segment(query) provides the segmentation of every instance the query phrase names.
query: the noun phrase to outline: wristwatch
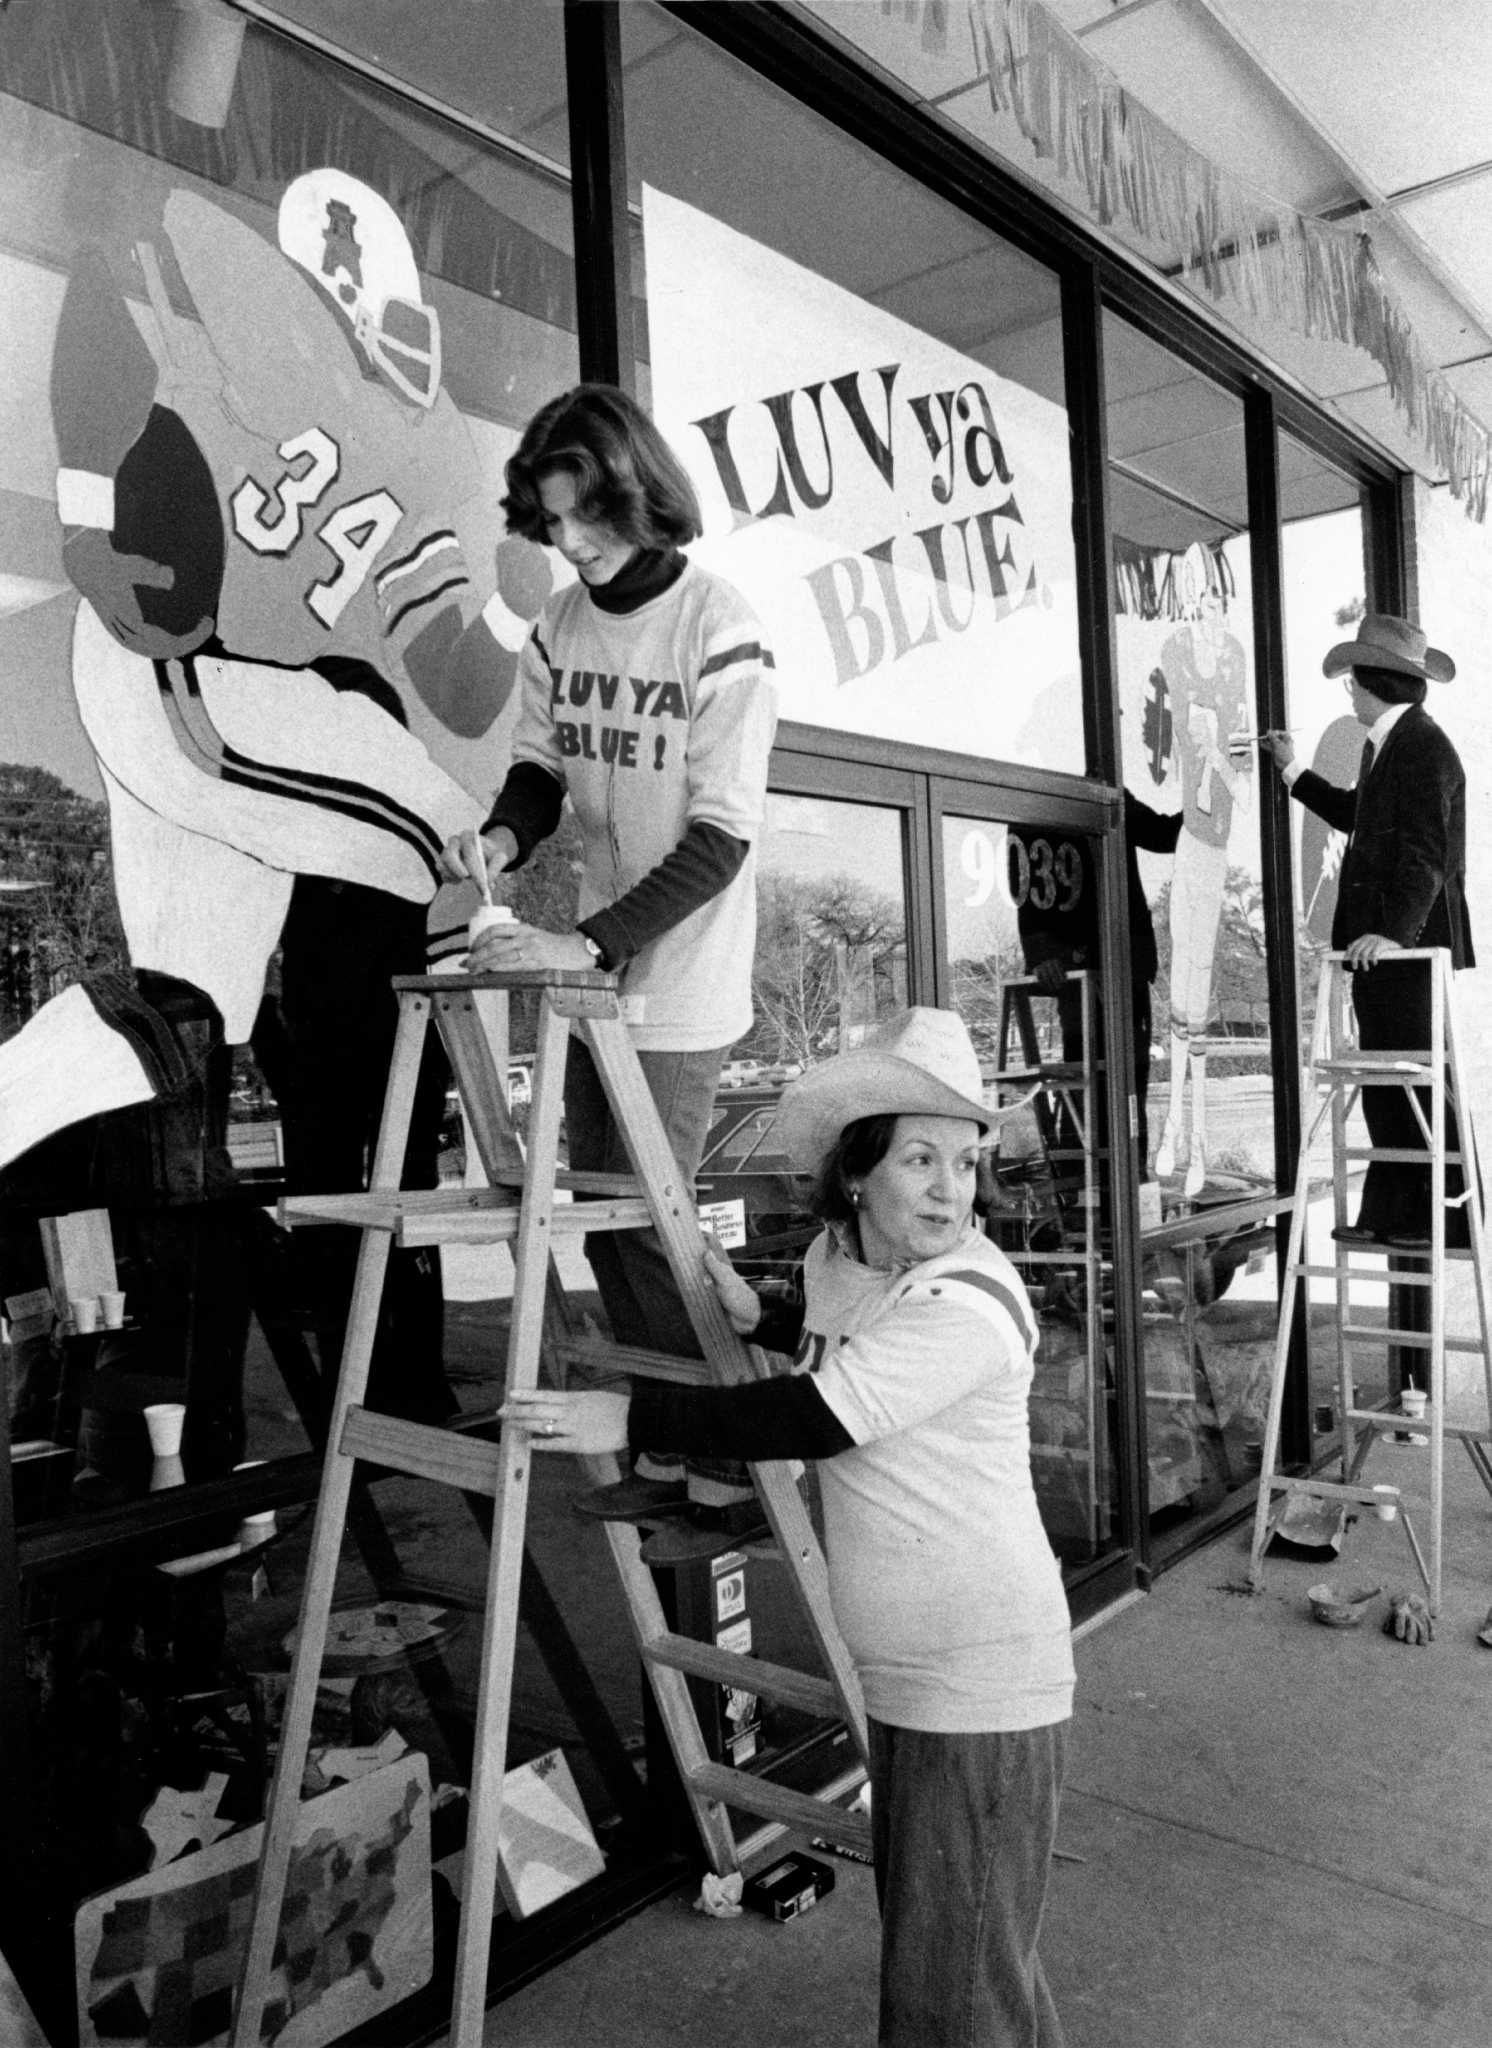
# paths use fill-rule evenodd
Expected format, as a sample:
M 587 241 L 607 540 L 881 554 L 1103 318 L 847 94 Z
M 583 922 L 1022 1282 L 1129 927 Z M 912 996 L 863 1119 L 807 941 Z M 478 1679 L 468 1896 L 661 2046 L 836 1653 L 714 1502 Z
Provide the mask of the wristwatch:
M 581 931 L 576 934 L 581 937 L 588 952 L 598 968 L 605 969 L 605 963 L 602 949 L 593 938 Z

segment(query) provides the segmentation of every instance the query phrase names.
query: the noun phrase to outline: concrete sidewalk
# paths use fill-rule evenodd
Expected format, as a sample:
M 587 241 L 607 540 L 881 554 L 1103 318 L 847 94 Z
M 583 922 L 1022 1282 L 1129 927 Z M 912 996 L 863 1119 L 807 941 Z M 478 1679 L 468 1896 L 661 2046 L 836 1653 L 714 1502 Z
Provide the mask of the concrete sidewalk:
M 1446 1597 L 1433 1645 L 1410 1648 L 1380 1633 L 1386 1598 L 1354 1632 L 1315 1625 L 1303 1596 L 1316 1579 L 1414 1590 L 1413 1567 L 1399 1525 L 1360 1520 L 1331 1564 L 1270 1558 L 1264 1593 L 1246 1597 L 1247 1530 L 1233 1532 L 1163 1576 L 1153 1593 L 1094 1627 L 1077 1645 L 1079 1681 L 1066 1797 L 1041 1949 L 1071 2048 L 1350 2048 L 1403 2042 L 1417 2048 L 1487 2048 L 1492 2041 L 1492 1653 L 1475 1640 L 1492 1600 L 1492 1505 L 1457 1446 L 1446 1444 Z M 870 1871 L 837 1859 L 835 1891 L 801 1920 L 779 1927 L 752 1916 L 716 1922 L 691 1911 L 689 1892 L 658 1903 L 491 2011 L 485 2038 L 491 2048 L 862 2048 L 875 2041 L 877 1931 Z M 1366 1475 L 1422 1494 L 1428 1485 L 1428 1451 L 1380 1448 Z

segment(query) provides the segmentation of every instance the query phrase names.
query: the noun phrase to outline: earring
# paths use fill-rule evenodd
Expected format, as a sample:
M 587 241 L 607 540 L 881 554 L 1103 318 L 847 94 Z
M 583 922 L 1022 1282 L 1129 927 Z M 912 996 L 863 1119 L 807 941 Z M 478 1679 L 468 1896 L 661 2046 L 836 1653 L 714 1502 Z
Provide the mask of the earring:
M 861 1189 L 857 1186 L 849 1188 L 849 1198 L 852 1208 L 858 1210 L 861 1202 Z

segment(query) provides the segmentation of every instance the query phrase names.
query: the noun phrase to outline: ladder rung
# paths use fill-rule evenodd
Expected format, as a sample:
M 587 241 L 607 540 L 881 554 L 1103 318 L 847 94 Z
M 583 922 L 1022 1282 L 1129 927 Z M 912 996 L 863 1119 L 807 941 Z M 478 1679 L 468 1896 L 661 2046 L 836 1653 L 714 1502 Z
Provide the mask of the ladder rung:
M 748 1655 L 720 1649 L 715 1645 L 670 1633 L 644 1643 L 643 1654 L 648 1661 L 793 1706 L 822 1719 L 838 1718 L 841 1709 L 834 1688 L 826 1679 Z
M 1408 1348 L 1431 1349 L 1433 1340 L 1430 1333 L 1405 1329 L 1343 1324 L 1340 1332 L 1346 1338 L 1378 1342 Z M 1446 1336 L 1442 1341 L 1447 1352 L 1482 1354 L 1484 1347 L 1479 1339 Z
M 1315 1072 L 1336 1077 L 1391 1081 L 1418 1076 L 1428 1078 L 1433 1076 L 1433 1067 L 1422 1059 L 1409 1054 L 1384 1051 L 1357 1054 L 1350 1058 L 1332 1058 L 1315 1063 Z
M 308 1195 L 282 1198 L 278 1218 L 287 1228 L 296 1224 L 342 1224 L 394 1232 L 402 1246 L 448 1243 L 489 1243 L 510 1241 L 518 1232 L 520 1208 L 505 1188 L 453 1190 L 401 1190 L 340 1195 Z M 579 1203 L 555 1203 L 550 1210 L 552 1235 L 559 1237 L 582 1235 L 593 1230 L 648 1228 L 654 1220 L 645 1200 L 633 1193 L 612 1197 L 609 1189 L 601 1191 L 607 1198 Z M 636 1188 L 631 1176 L 598 1175 L 586 1177 Z
M 870 1818 L 833 1805 L 824 1798 L 791 1790 L 767 1779 L 708 1762 L 686 1772 L 684 1781 L 693 1794 L 812 1833 L 831 1833 L 838 1845 L 870 1852 L 871 1846 Z
M 822 1787 L 816 1796 L 823 1805 L 824 1816 L 815 1828 L 815 1836 L 839 1847 L 845 1846 L 845 1837 L 857 1817 L 838 1802 L 857 1793 L 866 1781 L 867 1773 L 858 1760 Z M 783 1822 L 770 1822 L 737 1839 L 737 1849 L 742 1868 L 750 1868 L 790 1831 Z
M 397 1230 L 397 1242 L 405 1247 L 449 1243 L 490 1243 L 511 1241 L 519 1233 L 520 1215 L 517 1206 L 478 1213 L 434 1217 L 419 1213 L 400 1218 Z M 646 1202 L 640 1198 L 553 1205 L 549 1212 L 551 1238 L 572 1238 L 593 1231 L 617 1231 L 651 1227 L 654 1219 Z
M 641 1195 L 641 1185 L 636 1176 L 629 1173 L 610 1173 L 559 1168 L 552 1177 L 555 1188 L 597 1196 L 618 1198 Z M 505 1188 L 523 1187 L 525 1176 L 516 1171 L 498 1175 L 498 1186 Z
M 1393 1411 L 1348 1409 L 1347 1416 L 1350 1421 L 1397 1433 L 1429 1434 L 1433 1408 L 1428 1408 L 1423 1416 L 1413 1418 Z M 1472 1442 L 1492 1442 L 1492 1431 L 1485 1427 L 1452 1424 L 1447 1422 L 1441 1426 L 1443 1437 Z
M 1379 1486 L 1358 1485 L 1276 1475 L 1270 1477 L 1267 1484 L 1270 1491 L 1279 1493 L 1294 1492 L 1316 1497 L 1374 1505 L 1400 1496 L 1401 1489 L 1396 1486 Z
M 1343 1158 L 1347 1161 L 1372 1161 L 1407 1164 L 1427 1165 L 1427 1148 L 1356 1146 L 1343 1144 Z M 1444 1155 L 1445 1165 L 1458 1166 L 1463 1163 L 1461 1153 L 1447 1150 Z
M 502 1455 L 501 1445 L 429 1425 L 416 1423 L 354 1406 L 348 1412 L 339 1450 L 341 1455 L 368 1460 L 401 1472 L 476 1493 L 495 1494 Z
M 637 1376 L 690 1385 L 709 1385 L 715 1383 L 709 1364 L 703 1359 L 685 1357 L 611 1343 L 576 1340 L 556 1342 L 552 1347 L 555 1356 L 567 1366 L 595 1377 Z
M 453 1189 L 391 1190 L 323 1195 L 312 1194 L 285 1196 L 277 1211 L 282 1225 L 351 1222 L 359 1227 L 395 1229 L 401 1217 L 416 1215 L 446 1216 L 511 1211 L 514 1206 L 510 1196 L 500 1188 Z

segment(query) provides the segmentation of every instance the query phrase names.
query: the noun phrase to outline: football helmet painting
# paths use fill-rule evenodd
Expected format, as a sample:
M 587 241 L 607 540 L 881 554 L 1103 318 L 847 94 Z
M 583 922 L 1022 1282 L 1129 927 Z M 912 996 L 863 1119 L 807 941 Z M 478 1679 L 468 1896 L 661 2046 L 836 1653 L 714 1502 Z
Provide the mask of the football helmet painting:
M 277 231 L 280 248 L 337 304 L 365 355 L 403 395 L 425 408 L 433 407 L 439 390 L 441 370 L 440 328 L 436 310 L 423 301 L 418 270 L 404 227 L 388 202 L 364 183 L 335 168 L 322 168 L 299 175 L 287 188 L 279 206 Z

